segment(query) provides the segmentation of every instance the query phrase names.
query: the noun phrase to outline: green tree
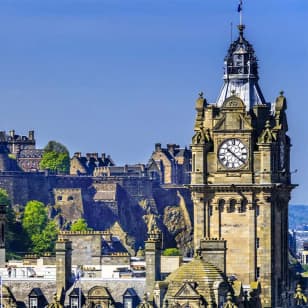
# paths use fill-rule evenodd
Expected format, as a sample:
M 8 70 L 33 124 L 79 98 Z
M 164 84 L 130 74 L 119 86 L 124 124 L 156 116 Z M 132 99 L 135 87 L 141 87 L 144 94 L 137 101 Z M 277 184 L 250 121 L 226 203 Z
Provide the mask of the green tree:
M 32 242 L 33 246 L 32 251 L 35 253 L 40 254 L 46 252 L 53 252 L 55 247 L 55 243 L 57 238 L 58 233 L 58 229 L 56 224 L 55 221 L 49 221 L 46 226 L 44 230 L 40 233 L 38 234 L 34 234 L 32 237 Z
M 16 253 L 25 251 L 29 242 L 28 236 L 25 233 L 20 222 L 16 219 L 16 215 L 10 203 L 9 197 L 6 190 L 0 188 L 0 204 L 7 205 L 6 210 L 6 220 L 5 239 L 6 255 L 7 259 L 16 258 L 18 257 Z
M 40 164 L 40 168 L 44 170 L 47 169 L 58 172 L 63 173 L 67 173 L 69 172 L 70 164 L 70 160 L 69 153 L 66 147 L 60 143 L 59 143 L 55 141 L 49 141 L 47 145 L 45 146 L 42 158 Z
M 49 141 L 47 145 L 45 146 L 44 151 L 49 152 L 64 153 L 69 154 L 69 152 L 67 148 L 62 144 L 58 142 L 54 141 Z
M 27 203 L 25 207 L 22 223 L 23 228 L 25 232 L 28 236 L 30 240 L 30 244 L 27 249 L 39 254 L 45 252 L 53 252 L 58 233 L 58 229 L 56 223 L 52 220 L 48 222 L 47 208 L 43 203 L 36 200 L 32 200 Z
M 0 189 L 0 204 L 3 205 L 9 206 L 10 204 L 9 196 L 8 195 L 7 191 L 1 188 Z
M 22 222 L 22 225 L 25 231 L 29 236 L 32 241 L 32 235 L 40 234 L 45 228 L 47 224 L 48 217 L 47 214 L 47 210 L 44 204 L 43 203 L 36 200 L 32 200 L 27 203 L 25 207 L 24 214 Z
M 180 256 L 180 252 L 178 248 L 168 248 L 163 251 L 163 256 Z
M 88 231 L 93 229 L 88 227 L 87 223 L 84 218 L 80 218 L 74 222 L 71 226 L 70 230 L 73 231 Z

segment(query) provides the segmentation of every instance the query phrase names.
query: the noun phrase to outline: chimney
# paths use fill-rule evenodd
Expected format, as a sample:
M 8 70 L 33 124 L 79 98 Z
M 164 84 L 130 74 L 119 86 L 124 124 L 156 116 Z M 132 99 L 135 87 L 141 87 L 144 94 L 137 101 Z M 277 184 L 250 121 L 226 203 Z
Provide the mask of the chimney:
M 9 133 L 10 137 L 12 137 L 12 139 L 15 135 L 15 130 L 10 130 Z
M 28 135 L 28 139 L 32 141 L 34 141 L 34 130 L 30 130 L 32 131 L 29 131 Z
M 210 238 L 212 239 L 206 239 L 200 240 L 200 253 L 204 260 L 209 262 L 215 266 L 219 269 L 224 273 L 226 273 L 226 240 L 222 239 Z
M 160 266 L 161 262 L 161 253 L 162 239 L 161 230 L 156 229 L 148 233 L 148 238 L 145 244 L 145 249 L 146 271 L 146 293 L 152 294 L 154 287 L 156 281 L 160 281 L 161 277 L 161 270 Z
M 63 290 L 66 291 L 70 286 L 70 282 L 72 270 L 72 242 L 66 239 L 60 238 L 59 238 L 56 243 L 56 281 L 57 295 L 59 300 L 62 296 L 63 292 Z
M 98 160 L 98 153 L 92 153 L 92 157 L 96 160 Z
M 86 153 L 86 159 L 89 160 L 90 160 L 91 156 L 91 153 Z
M 102 161 L 105 161 L 106 158 L 106 154 L 104 153 L 102 153 L 101 156 Z
M 5 245 L 5 232 L 6 226 L 5 228 L 6 220 L 6 210 L 7 206 L 4 204 L 0 204 L 0 265 L 1 267 L 5 267 L 5 263 L 6 259 L 5 256 L 6 252 Z
M 168 152 L 170 152 L 173 156 L 176 148 L 176 144 L 167 144 L 167 148 Z
M 81 152 L 75 152 L 74 155 L 74 157 L 79 158 L 81 158 Z
M 155 146 L 155 151 L 157 152 L 161 151 L 161 143 L 156 143 Z

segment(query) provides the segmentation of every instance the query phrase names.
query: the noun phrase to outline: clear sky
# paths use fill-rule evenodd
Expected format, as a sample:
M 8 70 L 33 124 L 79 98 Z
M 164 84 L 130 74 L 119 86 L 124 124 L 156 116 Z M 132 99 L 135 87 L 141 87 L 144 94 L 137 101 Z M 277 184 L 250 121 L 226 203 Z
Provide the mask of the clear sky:
M 194 105 L 198 92 L 202 90 L 209 102 L 214 102 L 222 85 L 223 63 L 231 37 L 230 24 L 233 23 L 233 39 L 237 33 L 236 26 L 239 21 L 236 0 L 0 0 L 0 69 L 1 131 L 15 129 L 18 134 L 26 134 L 28 130 L 35 129 L 38 146 L 43 147 L 50 139 L 59 141 L 66 145 L 72 154 L 77 151 L 86 152 L 107 152 L 117 164 L 147 162 L 156 142 L 171 143 L 189 146 L 192 135 L 195 115 Z M 283 88 L 288 101 L 289 134 L 292 138 L 292 170 L 298 169 L 292 180 L 301 185 L 293 194 L 292 204 L 308 204 L 308 98 L 308 0 L 244 0 L 244 22 L 246 26 L 245 36 L 254 45 L 259 61 L 260 85 L 267 101 L 272 102 Z

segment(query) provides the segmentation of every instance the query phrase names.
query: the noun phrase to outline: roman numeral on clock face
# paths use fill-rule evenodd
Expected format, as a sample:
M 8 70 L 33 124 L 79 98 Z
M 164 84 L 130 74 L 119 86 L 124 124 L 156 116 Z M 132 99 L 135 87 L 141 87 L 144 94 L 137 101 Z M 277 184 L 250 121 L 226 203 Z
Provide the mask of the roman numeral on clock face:
M 248 150 L 246 146 L 240 139 L 234 138 L 229 138 L 231 139 L 227 139 L 221 143 L 218 149 L 218 159 L 221 164 L 228 169 L 236 169 L 240 168 L 247 163 L 248 159 Z

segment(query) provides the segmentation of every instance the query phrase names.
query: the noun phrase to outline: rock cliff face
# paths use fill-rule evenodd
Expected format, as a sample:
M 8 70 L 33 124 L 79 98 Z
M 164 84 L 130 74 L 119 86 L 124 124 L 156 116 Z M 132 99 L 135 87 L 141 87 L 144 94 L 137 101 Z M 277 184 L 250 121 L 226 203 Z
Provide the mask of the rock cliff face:
M 62 176 L 44 173 L 0 172 L 0 187 L 7 190 L 13 205 L 22 207 L 30 200 L 34 199 L 44 202 L 50 208 L 50 216 L 55 219 L 62 228 L 67 230 L 71 223 L 81 217 L 86 219 L 89 226 L 96 230 L 112 229 L 116 223 L 126 234 L 126 244 L 130 246 L 135 250 L 143 246 L 148 231 L 155 225 L 163 231 L 163 247 L 178 247 L 186 254 L 190 254 L 192 245 L 192 204 L 189 190 L 185 188 L 164 188 L 146 177 L 127 178 L 111 177 Z

